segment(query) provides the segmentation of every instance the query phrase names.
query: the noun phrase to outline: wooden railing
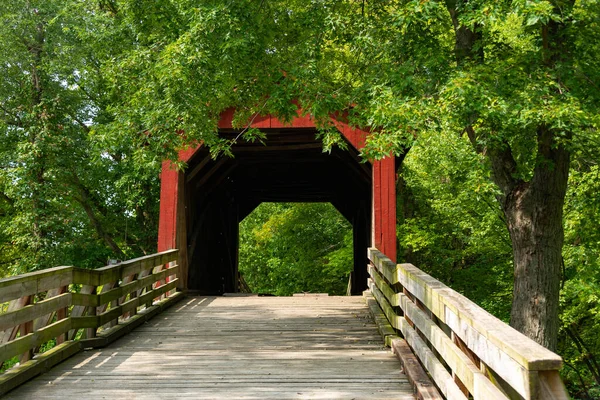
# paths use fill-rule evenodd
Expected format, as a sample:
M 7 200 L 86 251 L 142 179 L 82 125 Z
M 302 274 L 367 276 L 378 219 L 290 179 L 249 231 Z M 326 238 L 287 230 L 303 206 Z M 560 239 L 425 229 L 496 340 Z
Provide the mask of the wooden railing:
M 415 354 L 441 394 L 448 399 L 466 399 L 470 398 L 490 400 L 501 399 L 569 399 L 558 372 L 563 362 L 559 356 L 539 345 L 496 318 L 460 294 L 410 264 L 396 264 L 376 249 L 369 249 L 369 287 L 381 310 L 379 319 L 387 319 L 389 326 L 380 330 L 398 354 L 401 342 L 405 347 L 404 341 L 394 336 L 399 332 Z
M 84 348 L 101 347 L 113 341 L 147 320 L 180 297 L 181 293 L 176 291 L 179 268 L 176 264 L 178 250 L 172 250 L 93 270 L 89 270 L 72 267 L 58 267 L 0 280 L 0 301 L 4 312 L 0 312 L 0 362 L 5 367 L 18 361 L 16 366 L 6 370 L 0 377 L 0 395 L 47 369 Z M 44 347 L 50 350 L 40 352 Z

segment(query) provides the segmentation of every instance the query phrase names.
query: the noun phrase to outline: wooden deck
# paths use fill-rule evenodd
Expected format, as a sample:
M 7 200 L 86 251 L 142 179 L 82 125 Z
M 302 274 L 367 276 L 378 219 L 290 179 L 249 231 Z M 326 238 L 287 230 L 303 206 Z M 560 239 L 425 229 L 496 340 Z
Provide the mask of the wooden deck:
M 305 296 L 301 297 L 192 297 L 185 299 L 108 347 L 79 353 L 46 373 L 7 394 L 7 399 L 63 399 L 68 398 L 121 399 L 219 399 L 413 399 L 412 389 L 405 376 L 400 373 L 400 362 L 384 346 L 362 297 Z

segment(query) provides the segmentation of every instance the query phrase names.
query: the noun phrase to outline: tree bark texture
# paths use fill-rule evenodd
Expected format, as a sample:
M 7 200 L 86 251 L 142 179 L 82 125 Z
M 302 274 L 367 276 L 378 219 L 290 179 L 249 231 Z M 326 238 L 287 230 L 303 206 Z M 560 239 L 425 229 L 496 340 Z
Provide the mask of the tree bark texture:
M 514 277 L 513 302 L 511 312 L 511 326 L 551 350 L 556 350 L 559 324 L 558 308 L 564 231 L 562 222 L 564 201 L 566 193 L 570 158 L 569 152 L 561 145 L 557 145 L 553 132 L 542 125 L 538 130 L 538 158 L 532 179 L 529 182 L 512 178 L 510 173 L 515 163 L 511 156 L 506 150 L 489 152 L 492 164 L 492 178 L 501 189 L 503 194 L 498 197 L 505 215 L 512 243 L 514 262 Z

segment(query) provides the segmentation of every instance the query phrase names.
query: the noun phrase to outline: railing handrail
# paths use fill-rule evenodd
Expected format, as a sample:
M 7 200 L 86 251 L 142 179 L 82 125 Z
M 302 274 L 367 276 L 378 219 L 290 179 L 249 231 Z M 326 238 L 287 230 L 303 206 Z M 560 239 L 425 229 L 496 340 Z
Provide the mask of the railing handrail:
M 39 282 L 44 280 L 45 278 L 54 277 L 60 272 L 73 275 L 69 284 L 75 283 L 82 284 L 93 284 L 89 281 L 95 280 L 99 281 L 98 285 L 105 283 L 111 278 L 114 272 L 120 272 L 127 269 L 133 269 L 139 266 L 141 270 L 143 266 L 151 263 L 159 257 L 170 258 L 178 253 L 177 248 L 161 252 L 144 256 L 95 269 L 88 269 L 71 266 L 60 266 L 8 277 L 0 279 L 0 304 L 27 295 L 36 294 L 55 287 L 32 287 L 28 288 L 26 284 L 32 282 Z M 16 295 L 11 291 L 11 287 L 19 287 L 20 291 L 20 295 Z M 89 275 L 91 278 L 85 279 L 80 276 Z
M 431 343 L 431 349 L 413 349 L 427 369 L 446 365 L 450 367 L 453 378 L 461 380 L 458 388 L 465 393 L 465 388 L 476 398 L 517 398 L 534 399 L 549 391 L 553 393 L 551 398 L 568 398 L 558 374 L 563 361 L 560 357 L 522 334 L 487 312 L 467 298 L 410 264 L 396 264 L 375 248 L 371 248 L 367 253 L 371 262 L 369 287 L 391 325 L 405 336 L 409 345 Z M 444 359 L 442 364 L 432 358 Z M 421 335 L 428 340 L 423 342 Z M 398 307 L 402 312 L 396 313 Z
M 395 264 L 384 256 L 388 260 L 382 259 L 382 263 L 394 265 L 394 281 L 389 283 L 394 284 L 398 283 L 404 286 L 441 320 L 446 320 L 445 307 L 447 307 L 461 319 L 466 319 L 473 323 L 479 333 L 483 335 L 494 343 L 501 344 L 503 349 L 522 366 L 530 370 L 549 370 L 560 369 L 562 365 L 562 358 L 558 355 L 525 336 L 512 327 L 491 314 L 463 295 L 447 286 L 416 267 L 409 263 Z M 411 290 L 407 285 L 409 281 L 421 283 L 430 289 L 430 294 L 422 295 L 417 291 Z M 382 255 L 377 249 L 371 249 L 373 254 L 377 252 Z M 506 340 L 508 336 L 512 340 Z

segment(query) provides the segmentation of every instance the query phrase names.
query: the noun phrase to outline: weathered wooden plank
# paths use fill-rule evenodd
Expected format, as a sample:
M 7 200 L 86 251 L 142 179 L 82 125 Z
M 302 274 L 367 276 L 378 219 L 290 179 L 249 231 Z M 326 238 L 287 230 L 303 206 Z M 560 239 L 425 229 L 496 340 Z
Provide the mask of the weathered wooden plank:
M 393 340 L 397 338 L 397 333 L 391 325 L 383 312 L 376 301 L 370 293 L 364 294 L 365 300 L 373 318 L 377 326 L 379 332 L 383 338 L 386 346 L 390 347 Z
M 69 306 L 71 301 L 71 293 L 66 293 L 61 295 L 49 298 L 34 304 L 28 305 L 15 311 L 9 311 L 4 314 L 0 314 L 0 330 L 6 330 L 26 322 L 34 320 L 47 314 L 52 313 L 61 308 Z
M 170 290 L 171 290 L 177 287 L 178 279 L 174 279 L 174 280 L 164 285 L 147 292 L 137 298 L 138 305 L 147 304 L 156 298 Z
M 73 275 L 73 267 L 57 267 L 39 271 L 20 275 L 3 279 L 0 280 L 0 303 L 6 302 L 11 300 L 20 298 L 25 296 L 32 295 L 52 289 L 71 284 Z
M 101 314 L 77 317 L 71 317 L 73 326 L 73 329 L 90 328 L 99 327 L 117 318 L 127 312 L 131 311 L 141 305 L 177 287 L 178 282 L 177 278 L 167 284 L 157 288 L 141 296 L 132 299 L 120 306 L 115 307 Z
M 148 256 L 122 263 L 121 265 L 123 268 L 123 276 L 125 276 L 151 269 L 157 266 L 161 265 L 165 265 L 172 261 L 177 261 L 179 250 L 168 250 L 152 256 Z
M 29 296 L 25 296 L 18 299 L 13 300 L 9 303 L 7 313 L 15 312 L 27 306 L 29 302 Z M 0 344 L 9 342 L 13 340 L 16 336 L 19 331 L 20 325 L 17 325 L 5 330 L 0 337 Z
M 442 364 L 436 357 L 423 340 L 409 324 L 404 317 L 400 317 L 398 322 L 402 333 L 405 339 L 418 357 L 442 393 L 447 399 L 462 400 L 467 400 L 467 398 L 456 384 L 451 376 Z
M 82 306 L 74 305 L 71 311 L 70 315 L 72 319 L 75 318 L 82 317 L 90 308 L 86 306 Z M 81 288 L 80 293 L 72 293 L 72 300 L 73 302 L 76 296 L 83 296 L 95 293 L 97 287 L 88 285 L 83 285 Z M 67 340 L 73 340 L 76 336 L 79 329 L 73 329 L 68 332 Z
M 415 388 L 416 396 L 419 400 L 443 400 L 442 396 L 429 377 L 404 339 L 396 339 L 392 341 L 393 351 L 401 362 L 403 367 L 403 371 L 407 376 L 409 380 Z
M 399 330 L 399 324 L 398 319 L 399 317 L 396 313 L 383 294 L 378 288 L 373 281 L 369 279 L 368 284 L 371 292 L 377 301 L 382 310 L 392 327 Z
M 127 301 L 127 295 L 132 296 L 136 298 L 137 290 L 133 291 L 128 291 L 125 289 L 123 289 L 121 297 L 119 297 L 117 301 L 121 305 Z M 137 279 L 135 274 L 129 275 L 123 278 L 120 287 L 124 287 L 127 288 L 128 285 L 135 282 Z M 123 318 L 129 318 L 131 313 L 127 312 L 123 314 Z M 136 308 L 134 313 L 137 312 Z
M 51 322 L 55 314 L 56 309 L 50 310 L 45 315 L 39 316 L 34 318 L 33 331 L 38 330 L 47 325 Z M 47 291 L 44 300 L 47 300 L 66 292 L 66 287 L 57 288 L 51 289 Z M 69 304 L 65 304 L 64 306 L 59 308 L 64 308 L 69 306 Z M 39 302 L 34 304 L 39 304 Z
M 116 265 L 108 266 L 94 270 L 89 270 L 75 269 L 73 276 L 73 283 L 76 283 L 95 286 L 100 286 L 106 283 L 119 281 L 126 276 L 137 274 L 143 271 L 151 269 L 158 265 L 169 263 L 171 261 L 176 261 L 178 256 L 178 250 L 169 250 L 164 252 L 129 260 Z
M 445 385 L 450 389 L 442 389 L 442 392 L 447 396 L 446 390 L 454 391 L 454 387 L 459 390 L 452 380 L 454 386 L 450 386 L 447 380 L 450 376 L 443 373 L 440 369 L 441 364 L 429 349 L 415 349 L 414 344 L 421 345 L 422 340 L 417 336 L 410 338 L 406 335 L 412 335 L 413 328 L 407 323 L 405 318 L 397 316 L 383 294 L 371 280 L 370 283 L 370 289 L 380 305 L 393 327 L 400 330 L 408 342 L 415 351 L 440 388 Z M 451 362 L 451 368 L 460 368 L 459 375 L 463 379 L 469 372 L 473 373 L 474 371 L 466 368 L 466 365 L 461 365 L 459 361 L 449 356 L 449 352 L 444 352 Z M 464 362 L 471 361 L 457 348 L 458 353 L 451 353 Z M 436 335 L 437 341 L 434 341 L 434 346 L 438 352 L 440 343 L 444 337 Z M 425 316 L 424 316 L 417 321 L 423 325 L 428 321 L 432 324 L 434 323 Z M 475 384 L 472 378 L 467 384 L 470 390 L 475 390 Z M 446 337 L 452 346 L 456 347 L 448 337 L 436 326 L 440 333 Z M 411 315 L 407 315 L 412 321 L 412 317 L 420 317 L 413 312 Z M 501 397 L 490 397 L 495 398 L 503 399 Z M 431 342 L 431 336 L 427 337 Z M 404 303 L 402 307 L 407 307 Z M 423 311 L 416 309 L 421 313 Z M 421 329 L 427 329 L 422 326 Z M 487 388 L 486 384 L 483 388 Z
M 20 337 L 10 342 L 0 345 L 0 360 L 5 360 L 18 355 L 22 354 L 27 351 L 50 340 L 55 338 L 71 329 L 71 322 L 70 317 L 56 322 L 35 332 Z
M 538 371 L 539 377 L 539 394 L 537 398 L 547 400 L 566 400 L 571 399 L 567 392 L 558 372 L 559 371 Z
M 182 299 L 184 296 L 182 292 L 176 292 L 169 297 L 161 301 L 156 303 L 153 307 L 142 310 L 141 312 L 133 316 L 123 323 L 116 326 L 108 330 L 101 332 L 96 338 L 90 339 L 86 339 L 81 341 L 84 348 L 92 347 L 96 348 L 100 347 L 104 347 L 132 331 L 168 308 L 172 306 Z
M 518 393 L 525 398 L 531 398 L 532 392 L 529 382 L 529 371 L 500 348 L 490 341 L 478 331 L 467 321 L 463 320 L 447 307 L 445 311 L 446 316 L 445 320 L 448 325 L 481 360 L 503 379 Z
M 133 282 L 122 285 L 119 287 L 98 295 L 98 303 L 101 304 L 109 304 L 108 303 L 135 291 L 139 290 L 158 281 L 164 281 L 169 275 L 176 275 L 179 271 L 179 266 L 174 266 L 174 267 L 157 272 L 137 280 Z
M 179 270 L 177 265 L 175 267 L 162 271 L 158 273 L 144 276 L 134 281 L 102 293 L 98 295 L 93 295 L 81 293 L 73 293 L 73 305 L 80 306 L 92 306 L 97 307 L 106 304 L 130 293 L 141 290 L 159 280 L 163 280 L 170 275 L 177 274 Z
M 481 372 L 458 346 L 421 310 L 405 295 L 400 294 L 401 304 L 406 316 L 414 323 L 416 327 L 428 340 L 466 387 L 475 399 L 498 400 L 507 400 L 509 399 L 485 376 Z
M 374 281 L 378 288 L 384 295 L 388 301 L 392 306 L 400 306 L 399 299 L 397 294 L 389 285 L 380 274 L 377 269 L 370 265 L 369 264 L 368 269 L 371 278 Z

